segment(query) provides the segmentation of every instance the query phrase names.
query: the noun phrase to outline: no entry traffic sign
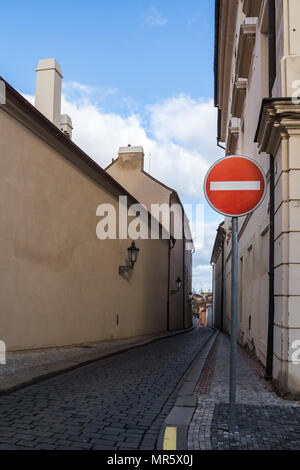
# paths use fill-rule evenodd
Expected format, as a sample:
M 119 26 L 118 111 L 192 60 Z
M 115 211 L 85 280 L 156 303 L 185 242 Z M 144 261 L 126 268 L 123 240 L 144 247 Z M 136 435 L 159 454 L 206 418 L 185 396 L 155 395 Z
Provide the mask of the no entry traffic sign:
M 231 344 L 230 367 L 230 381 L 229 400 L 230 404 L 229 413 L 229 427 L 231 431 L 235 430 L 236 377 L 237 371 L 237 330 L 238 308 L 238 218 L 247 214 L 255 210 L 261 203 L 265 196 L 267 187 L 265 174 L 260 165 L 249 157 L 235 155 L 220 159 L 210 168 L 205 179 L 204 186 L 204 190 L 208 203 L 218 212 L 226 216 L 232 217 L 232 247 L 231 258 L 232 262 L 231 277 Z
M 255 210 L 261 203 L 265 197 L 267 184 L 265 174 L 260 165 L 249 157 L 234 155 L 235 156 L 226 157 L 219 160 L 210 168 L 205 179 L 204 186 L 204 190 L 208 203 L 218 212 L 226 216 L 235 217 L 243 216 Z

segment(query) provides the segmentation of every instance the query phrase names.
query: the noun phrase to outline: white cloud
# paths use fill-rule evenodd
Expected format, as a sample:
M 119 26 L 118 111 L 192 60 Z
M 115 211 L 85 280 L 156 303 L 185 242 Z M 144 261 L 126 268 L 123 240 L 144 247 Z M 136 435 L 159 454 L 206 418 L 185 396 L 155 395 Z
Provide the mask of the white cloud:
M 103 167 L 107 166 L 117 154 L 119 146 L 125 146 L 130 143 L 133 145 L 137 142 L 145 147 L 151 146 L 151 142 L 143 128 L 139 115 L 132 114 L 127 117 L 123 117 L 115 113 L 102 112 L 98 107 L 90 103 L 80 104 L 70 102 L 63 96 L 62 105 L 63 113 L 67 113 L 71 116 L 74 128 L 73 135 L 73 140 L 98 163 Z
M 32 105 L 34 105 L 35 97 L 31 95 L 27 94 L 23 94 L 22 96 L 28 100 Z
M 151 26 L 156 27 L 160 27 L 165 25 L 169 21 L 164 17 L 162 16 L 156 8 L 152 7 L 151 12 L 152 13 L 150 13 L 144 17 L 146 22 Z
M 78 91 L 84 93 L 90 94 L 94 92 L 95 90 L 95 88 L 91 86 L 79 83 L 80 82 L 74 81 L 64 81 L 62 85 L 63 87 L 64 92 L 68 91 L 69 90 L 73 90 Z
M 150 115 L 150 128 L 155 144 L 155 149 L 157 157 L 153 158 L 152 170 L 155 176 L 167 180 L 169 185 L 178 190 L 184 200 L 189 199 L 196 199 L 203 196 L 203 179 L 208 168 L 216 158 L 215 134 L 216 130 L 216 112 L 212 101 L 194 100 L 187 96 L 174 97 L 149 107 Z
M 73 122 L 73 140 L 102 167 L 106 167 L 117 154 L 119 146 L 134 145 L 142 145 L 145 152 L 145 171 L 149 170 L 149 153 L 150 157 L 151 174 L 158 179 L 177 190 L 183 202 L 203 199 L 203 179 L 208 168 L 217 156 L 217 148 L 215 144 L 216 126 L 216 114 L 212 100 L 193 99 L 188 96 L 179 96 L 171 98 L 147 107 L 145 114 L 149 119 L 143 120 L 141 116 L 128 110 L 127 116 L 123 116 L 115 112 L 106 112 L 97 105 L 97 90 L 74 82 L 69 82 L 64 88 L 62 103 L 62 112 L 70 115 Z M 204 246 L 196 245 L 197 250 L 194 256 L 194 287 L 206 290 L 211 286 L 211 270 L 209 263 L 212 248 L 218 222 L 212 222 L 205 225 Z M 114 92 L 112 89 L 104 90 L 100 89 L 100 98 Z M 33 97 L 25 95 L 28 100 L 33 102 Z
M 117 153 L 118 147 L 130 144 L 143 146 L 146 158 L 145 169 L 149 171 L 149 157 L 150 159 L 150 171 L 152 175 L 177 190 L 184 201 L 198 199 L 203 197 L 203 178 L 209 166 L 216 158 L 215 134 L 216 114 L 212 101 L 193 100 L 189 97 L 183 96 L 176 97 L 148 107 L 149 122 L 145 123 L 140 115 L 132 113 L 125 117 L 118 114 L 102 111 L 99 107 L 91 103 L 88 93 L 83 101 L 80 93 L 80 99 L 71 101 L 67 95 L 63 96 L 62 108 L 63 112 L 71 115 L 74 129 L 73 137 L 74 141 L 102 166 L 106 166 Z
M 215 137 L 216 129 L 216 112 L 212 100 L 206 101 L 200 99 L 196 100 L 184 95 L 180 95 L 149 107 L 151 114 L 151 127 L 156 138 L 162 141 L 167 141 L 171 140 L 180 144 L 191 150 L 195 150 L 205 152 L 208 158 L 212 155 L 211 151 L 215 146 L 215 139 L 212 139 L 212 132 Z
M 205 291 L 207 291 L 212 288 L 212 272 L 211 267 L 209 264 L 216 235 L 216 231 L 220 221 L 209 222 L 205 223 L 203 228 L 204 232 L 204 241 L 203 245 L 197 245 L 197 237 L 195 247 L 196 250 L 193 256 L 193 288 L 199 291 L 202 289 Z
M 202 291 L 207 292 L 211 291 L 212 287 L 212 271 L 211 266 L 207 264 L 203 265 L 195 265 L 194 258 L 193 261 L 193 290 L 200 293 Z
M 112 96 L 118 94 L 119 90 L 116 88 L 108 88 L 85 85 L 75 81 L 63 81 L 63 93 L 66 99 L 70 102 L 76 101 L 77 103 L 82 105 L 91 103 L 92 101 L 99 105 L 109 98 L 111 100 Z

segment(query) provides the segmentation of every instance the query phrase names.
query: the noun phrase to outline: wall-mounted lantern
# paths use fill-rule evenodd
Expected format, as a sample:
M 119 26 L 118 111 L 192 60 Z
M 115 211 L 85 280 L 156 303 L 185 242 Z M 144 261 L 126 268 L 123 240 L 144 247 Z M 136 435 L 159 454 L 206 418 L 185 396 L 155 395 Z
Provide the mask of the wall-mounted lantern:
M 121 274 L 128 271 L 133 269 L 134 267 L 134 265 L 137 260 L 138 255 L 139 251 L 139 248 L 137 248 L 134 241 L 133 240 L 131 246 L 127 249 L 128 253 L 128 258 L 130 265 L 124 266 L 119 266 L 119 274 Z
M 178 275 L 178 278 L 176 280 L 176 285 L 177 289 L 173 290 L 171 290 L 171 294 L 175 294 L 175 293 L 179 292 L 182 282 L 182 281 Z

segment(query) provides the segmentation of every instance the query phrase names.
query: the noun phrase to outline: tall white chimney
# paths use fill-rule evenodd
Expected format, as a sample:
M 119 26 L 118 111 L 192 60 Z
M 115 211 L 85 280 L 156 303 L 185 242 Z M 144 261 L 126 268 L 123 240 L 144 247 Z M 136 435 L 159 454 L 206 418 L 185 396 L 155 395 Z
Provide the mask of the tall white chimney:
M 61 68 L 55 59 L 44 59 L 39 61 L 36 71 L 37 73 L 35 103 L 35 107 L 53 123 L 58 127 L 60 127 L 61 111 L 61 102 L 62 76 Z

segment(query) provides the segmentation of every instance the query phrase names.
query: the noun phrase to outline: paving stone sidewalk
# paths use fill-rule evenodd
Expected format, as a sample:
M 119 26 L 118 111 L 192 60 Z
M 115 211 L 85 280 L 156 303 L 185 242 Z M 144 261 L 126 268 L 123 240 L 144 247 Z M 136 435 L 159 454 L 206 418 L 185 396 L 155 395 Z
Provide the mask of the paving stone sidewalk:
M 203 371 L 194 393 L 198 398 L 198 405 L 193 417 L 188 434 L 188 450 L 300 450 L 300 403 L 283 399 L 277 396 L 268 384 L 259 377 L 241 350 L 238 355 L 237 402 L 236 412 L 237 416 L 237 423 L 235 433 L 229 432 L 228 423 L 230 344 L 229 338 L 223 334 L 220 334 L 208 357 Z

